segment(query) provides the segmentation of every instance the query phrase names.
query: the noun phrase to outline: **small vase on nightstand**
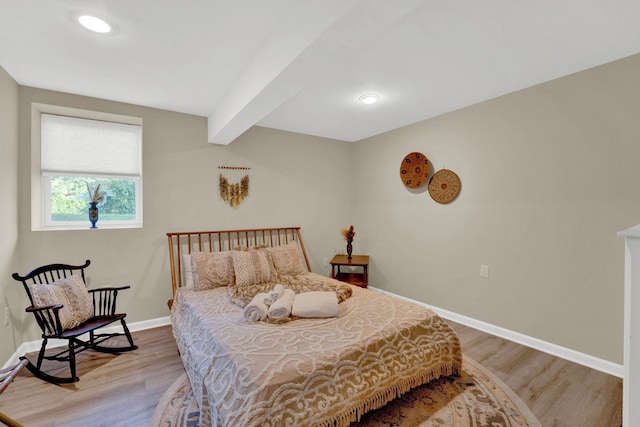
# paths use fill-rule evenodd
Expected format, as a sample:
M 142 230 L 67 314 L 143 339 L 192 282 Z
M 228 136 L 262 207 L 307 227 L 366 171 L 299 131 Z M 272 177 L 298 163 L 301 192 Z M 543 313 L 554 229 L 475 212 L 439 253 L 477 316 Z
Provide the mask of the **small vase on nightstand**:
M 355 236 L 355 232 L 354 227 L 352 224 L 350 227 L 342 229 L 341 232 L 344 238 L 347 242 L 347 254 L 348 254 L 347 258 L 350 262 L 351 261 L 352 257 L 352 243 Z

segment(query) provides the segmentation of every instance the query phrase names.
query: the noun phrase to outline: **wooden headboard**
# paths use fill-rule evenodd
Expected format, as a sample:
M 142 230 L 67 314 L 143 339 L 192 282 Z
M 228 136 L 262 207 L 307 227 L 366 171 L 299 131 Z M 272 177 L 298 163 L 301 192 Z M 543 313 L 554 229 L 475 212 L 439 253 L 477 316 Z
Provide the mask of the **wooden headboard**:
M 179 232 L 167 232 L 172 286 L 172 298 L 167 302 L 170 309 L 177 289 L 183 285 L 183 254 L 188 254 L 192 252 L 219 252 L 228 251 L 241 246 L 250 247 L 273 247 L 287 244 L 293 241 L 297 242 L 301 253 L 305 261 L 308 271 L 311 269 L 300 231 L 300 227 L 287 227 L 283 228 L 271 228 L 209 231 Z

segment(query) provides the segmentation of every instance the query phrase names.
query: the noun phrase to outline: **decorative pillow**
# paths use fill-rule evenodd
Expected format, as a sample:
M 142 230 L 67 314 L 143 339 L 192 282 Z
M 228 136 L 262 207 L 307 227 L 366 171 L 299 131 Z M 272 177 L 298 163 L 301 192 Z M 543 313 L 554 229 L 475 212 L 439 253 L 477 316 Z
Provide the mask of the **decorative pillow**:
M 73 274 L 73 275 L 50 284 L 28 284 L 32 296 L 35 307 L 40 307 L 58 304 L 63 304 L 63 306 L 59 311 L 59 316 L 63 329 L 69 329 L 79 325 L 93 316 L 94 312 L 93 304 L 81 275 L 79 274 Z
M 270 250 L 273 262 L 276 272 L 280 275 L 295 275 L 308 272 L 307 271 L 300 255 L 298 244 L 294 241 L 293 241 L 285 245 L 273 247 Z
M 224 252 L 191 252 L 191 264 L 193 280 L 193 285 L 196 290 L 206 290 L 228 285 L 234 283 L 234 274 L 233 259 L 230 251 Z
M 192 267 L 191 254 L 183 254 L 183 264 L 182 262 L 183 268 L 183 279 L 182 286 L 189 288 L 194 288 L 193 272 Z
M 232 251 L 233 257 L 233 268 L 235 273 L 236 285 L 240 287 L 245 286 L 257 285 L 264 283 L 274 283 L 277 279 L 277 275 L 272 262 L 270 251 L 267 249 L 261 249 L 259 250 L 251 249 L 247 251 Z

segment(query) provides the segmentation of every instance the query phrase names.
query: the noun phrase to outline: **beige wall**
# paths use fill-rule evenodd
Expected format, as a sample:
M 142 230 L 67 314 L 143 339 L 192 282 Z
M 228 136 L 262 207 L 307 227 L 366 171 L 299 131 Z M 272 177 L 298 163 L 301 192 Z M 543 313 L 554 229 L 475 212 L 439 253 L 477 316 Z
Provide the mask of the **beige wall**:
M 205 118 L 25 87 L 19 87 L 19 261 L 13 263 L 3 256 L 0 271 L 6 279 L 13 268 L 22 271 L 44 262 L 93 260 L 90 276 L 91 287 L 106 283 L 130 283 L 134 288 L 122 295 L 122 307 L 134 322 L 166 316 L 169 291 L 165 231 L 301 225 L 315 272 L 330 273 L 321 260 L 344 248 L 338 229 L 353 223 L 356 228 L 355 252 L 372 255 L 371 284 L 451 311 L 614 362 L 622 362 L 622 307 L 623 243 L 615 232 L 640 222 L 640 174 L 635 173 L 640 153 L 640 87 L 637 83 L 640 55 L 620 61 L 534 87 L 353 144 L 256 127 L 225 148 L 208 144 Z M 30 103 L 45 103 L 140 117 L 144 120 L 144 228 L 139 230 L 100 230 L 32 232 L 29 223 Z M 425 153 L 439 170 L 444 166 L 459 173 L 463 188 L 458 200 L 448 205 L 438 205 L 423 191 L 407 191 L 399 180 L 400 159 L 413 150 Z M 235 211 L 218 200 L 216 182 L 220 163 L 251 166 L 251 196 Z M 5 74 L 0 75 L 2 102 L 2 149 L 15 150 L 15 83 Z M 17 343 L 37 339 L 35 324 L 22 313 L 27 300 L 21 293 L 9 301 L 16 320 L 13 328 L 0 328 L 2 334 Z M 2 179 L 0 198 L 10 205 L 17 195 Z M 1 243 L 10 251 L 17 235 L 10 224 L 1 223 L 9 240 Z M 3 176 L 11 180 L 12 161 L 0 158 Z M 490 280 L 479 278 L 480 264 L 490 264 Z
M 640 222 L 640 83 L 640 54 L 626 59 L 514 93 L 354 144 L 355 210 L 357 237 L 372 257 L 371 281 L 381 288 L 485 322 L 618 363 L 622 363 L 624 241 L 615 232 Z M 426 192 L 416 193 L 404 188 L 399 178 L 399 167 L 404 155 L 417 150 L 429 157 L 437 170 L 446 166 L 460 176 L 463 187 L 458 199 L 449 205 L 438 205 Z M 480 264 L 490 265 L 490 279 L 480 279 Z
M 10 306 L 14 317 L 19 313 L 18 309 L 11 306 L 11 301 L 19 295 L 20 289 L 12 283 L 10 276 L 15 266 L 15 257 L 18 234 L 17 233 L 17 178 L 18 124 L 18 85 L 0 66 L 0 207 L 0 279 L 0 344 L 0 368 L 9 358 L 15 349 L 14 347 L 20 344 L 19 338 L 11 324 L 6 328 L 4 324 L 5 306 Z
M 339 230 L 348 219 L 350 210 L 350 188 L 348 184 L 350 147 L 348 143 L 262 128 L 252 128 L 230 146 L 222 147 L 207 143 L 206 118 L 25 87 L 20 87 L 19 209 L 19 270 L 24 273 L 34 266 L 52 262 L 78 263 L 91 258 L 89 286 L 95 287 L 105 284 L 132 284 L 132 289 L 121 294 L 119 298 L 120 308 L 128 313 L 129 323 L 168 316 L 166 301 L 170 295 L 170 274 L 168 270 L 166 232 L 178 231 L 276 226 L 301 226 L 314 271 L 329 274 L 328 269 L 322 267 L 322 258 L 328 256 L 335 242 L 340 240 Z M 139 117 L 143 118 L 143 145 L 144 225 L 143 229 L 54 231 L 31 231 L 29 166 L 30 152 L 30 110 L 33 102 Z M 224 164 L 250 166 L 250 195 L 235 211 L 218 198 L 218 166 Z M 32 319 L 24 317 L 23 341 L 35 340 L 38 334 Z M 26 296 L 21 301 L 12 303 L 16 312 L 25 310 Z

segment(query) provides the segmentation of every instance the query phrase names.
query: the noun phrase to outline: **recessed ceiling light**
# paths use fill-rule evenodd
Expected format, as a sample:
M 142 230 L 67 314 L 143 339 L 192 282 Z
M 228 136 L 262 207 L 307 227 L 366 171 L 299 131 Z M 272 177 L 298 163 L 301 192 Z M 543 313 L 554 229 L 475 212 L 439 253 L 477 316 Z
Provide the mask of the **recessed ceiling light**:
M 105 34 L 111 32 L 112 30 L 111 26 L 107 22 L 102 19 L 98 18 L 94 16 L 86 15 L 78 17 L 78 20 L 82 26 L 94 32 Z
M 359 99 L 362 103 L 367 104 L 371 104 L 375 103 L 379 100 L 379 96 L 374 94 L 365 94 L 361 96 L 360 95 Z

